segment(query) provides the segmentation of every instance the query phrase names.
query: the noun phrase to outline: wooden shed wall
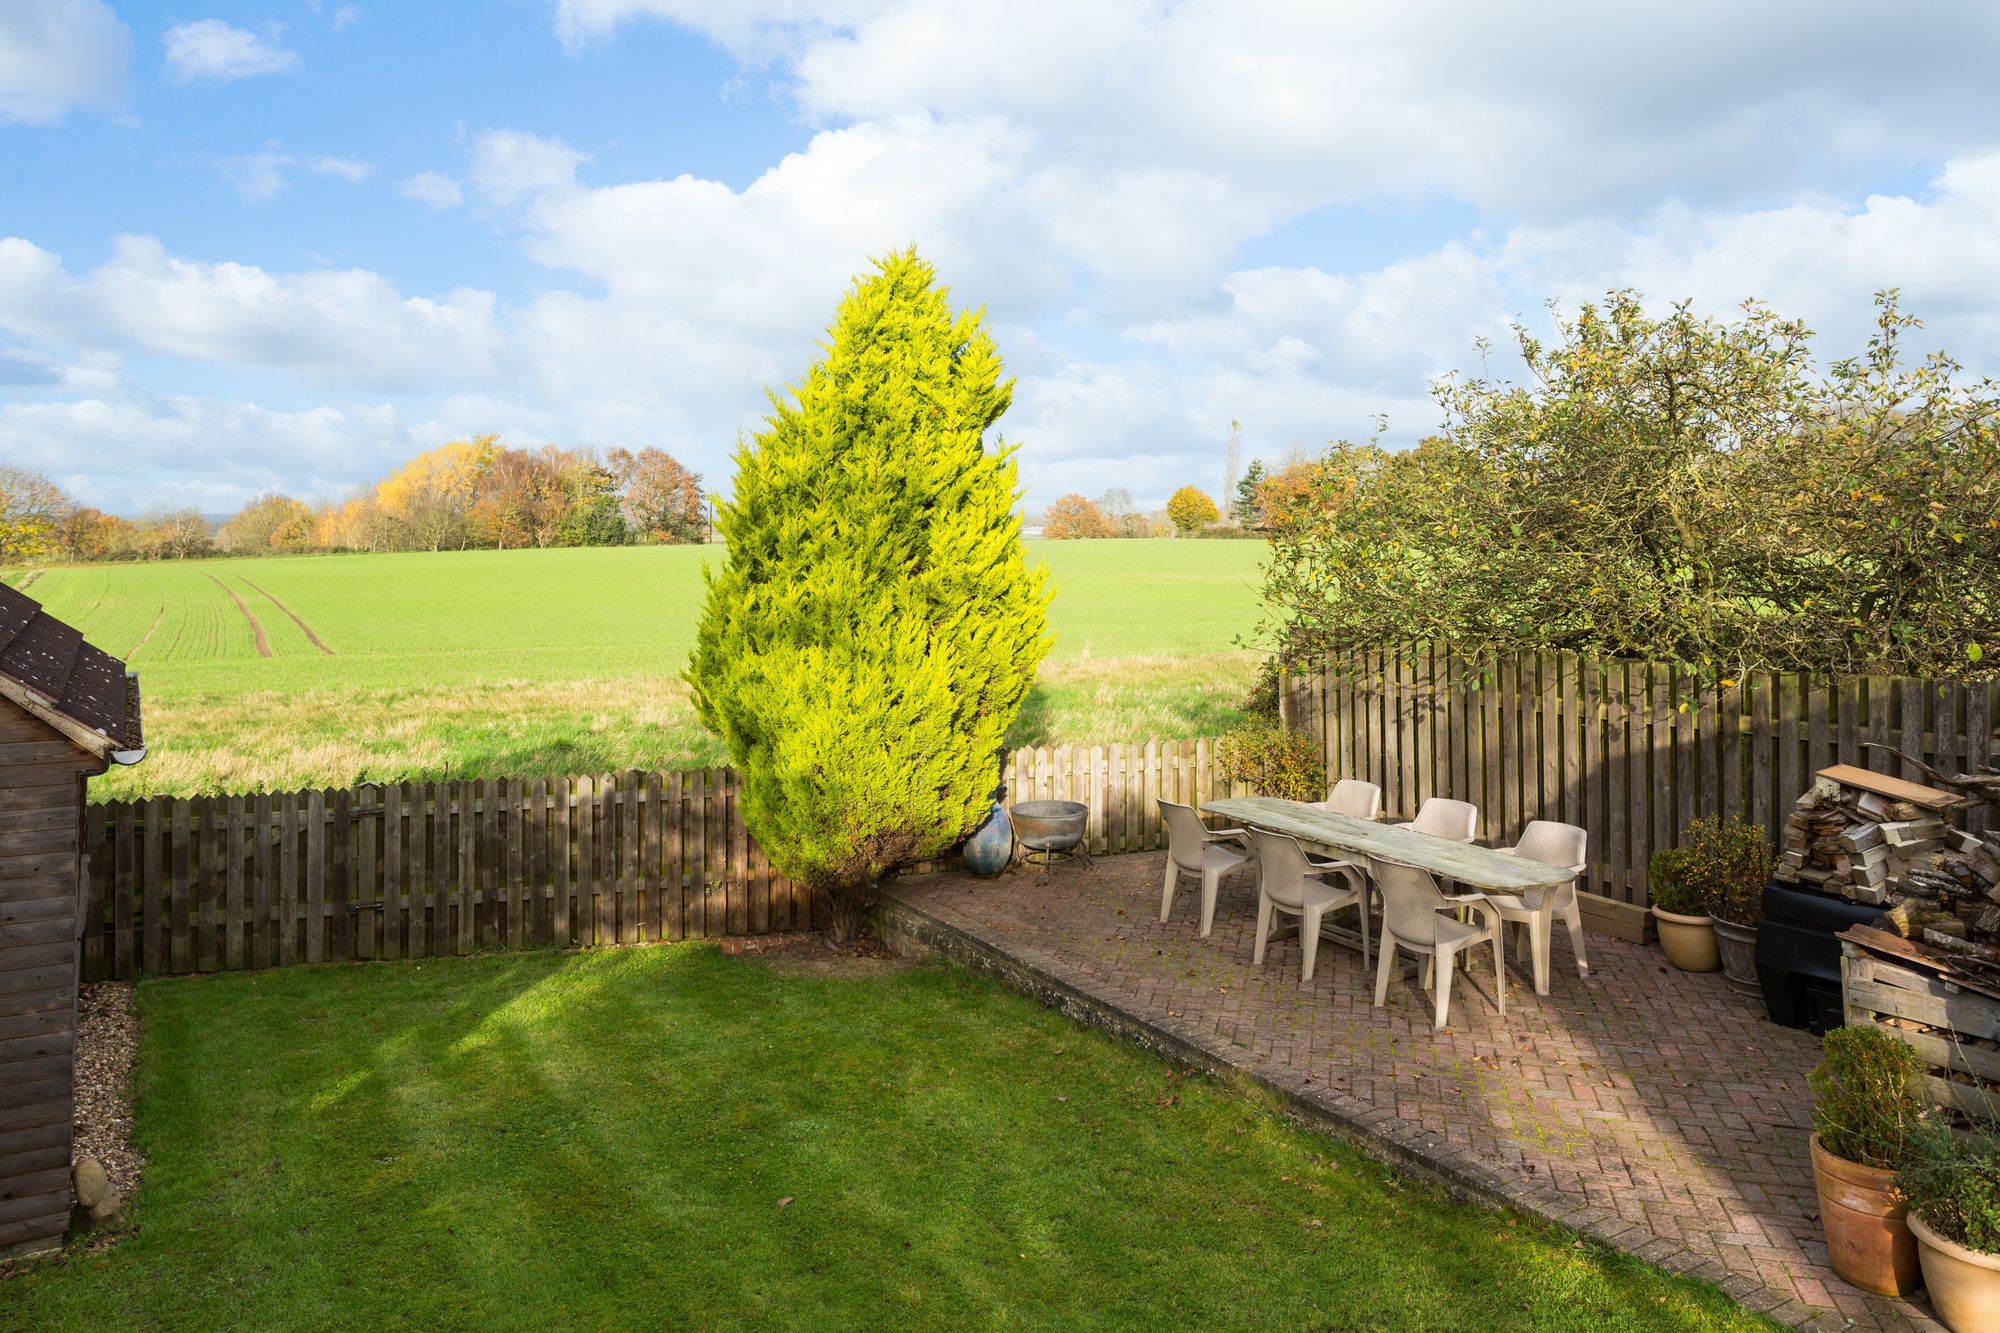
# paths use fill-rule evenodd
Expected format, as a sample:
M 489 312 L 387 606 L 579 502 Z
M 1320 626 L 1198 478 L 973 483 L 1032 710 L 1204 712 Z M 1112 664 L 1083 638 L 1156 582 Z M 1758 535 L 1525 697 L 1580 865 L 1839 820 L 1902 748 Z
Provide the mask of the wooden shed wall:
M 71 1200 L 74 1047 L 76 1026 L 78 914 L 83 775 L 100 767 L 97 761 L 52 729 L 9 702 L 0 702 L 0 1257 L 30 1253 L 59 1246 L 67 1229 Z

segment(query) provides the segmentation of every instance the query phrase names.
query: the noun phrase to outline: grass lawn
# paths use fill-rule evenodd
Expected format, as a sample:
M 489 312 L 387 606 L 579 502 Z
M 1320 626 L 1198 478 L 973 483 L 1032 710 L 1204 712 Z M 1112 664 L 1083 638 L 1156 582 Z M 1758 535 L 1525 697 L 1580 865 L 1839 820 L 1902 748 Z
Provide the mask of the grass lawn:
M 522 776 L 724 763 L 722 748 L 699 727 L 680 677 L 703 598 L 702 561 L 721 559 L 721 548 L 656 547 L 297 557 L 64 567 L 11 576 L 59 617 L 141 673 L 152 752 L 146 764 L 92 782 L 93 798 L 433 778 Z M 1215 734 L 1235 721 L 1257 659 L 1238 644 L 1259 622 L 1259 541 L 1028 542 L 1030 563 L 1047 563 L 1054 579 L 1053 651 L 1012 739 L 1018 745 L 1166 739 Z
M 12 1328 L 1073 1328 L 1692 1329 L 1766 1327 L 1715 1293 L 1505 1214 L 1459 1206 L 1286 1124 L 1258 1101 L 1174 1071 L 959 970 L 936 967 L 862 976 L 791 975 L 694 945 L 159 979 L 142 984 L 137 1143 L 149 1160 L 132 1235 L 111 1252 L 30 1266 L 0 1287 L 0 1326 Z

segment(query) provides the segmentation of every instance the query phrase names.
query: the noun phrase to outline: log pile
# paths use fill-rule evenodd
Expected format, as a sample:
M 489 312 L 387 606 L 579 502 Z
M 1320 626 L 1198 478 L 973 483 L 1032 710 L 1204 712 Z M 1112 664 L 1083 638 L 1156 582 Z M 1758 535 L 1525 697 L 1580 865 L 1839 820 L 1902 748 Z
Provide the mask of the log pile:
M 2000 846 L 1954 828 L 1953 817 L 1971 801 L 1964 796 L 1844 765 L 1821 770 L 1788 817 L 1774 878 L 1884 908 L 1883 928 L 1952 957 L 1973 972 L 2000 976 Z

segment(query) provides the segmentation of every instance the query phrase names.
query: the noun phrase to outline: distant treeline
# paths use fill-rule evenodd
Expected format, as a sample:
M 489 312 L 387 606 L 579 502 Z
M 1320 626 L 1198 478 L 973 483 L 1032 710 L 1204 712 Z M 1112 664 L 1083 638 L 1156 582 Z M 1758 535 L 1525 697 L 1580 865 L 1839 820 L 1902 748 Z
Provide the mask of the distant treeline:
M 341 502 L 313 504 L 277 492 L 260 497 L 215 529 L 191 508 L 129 519 L 77 504 L 44 475 L 0 465 L 0 563 L 36 559 L 95 560 L 184 558 L 199 555 L 326 551 L 393 551 L 703 542 L 709 531 L 700 477 L 660 449 L 504 448 L 488 435 L 447 444 L 415 456 L 388 477 Z

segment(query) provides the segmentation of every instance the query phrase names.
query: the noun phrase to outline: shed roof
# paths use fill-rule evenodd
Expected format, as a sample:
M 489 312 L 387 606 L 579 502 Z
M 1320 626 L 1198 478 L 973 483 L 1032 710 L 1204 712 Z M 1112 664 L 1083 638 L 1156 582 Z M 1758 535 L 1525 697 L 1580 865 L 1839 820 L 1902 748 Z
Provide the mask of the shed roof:
M 144 749 L 137 678 L 127 673 L 123 663 L 85 641 L 79 631 L 47 613 L 37 601 L 15 588 L 0 583 L 0 696 L 9 698 L 99 756 Z

